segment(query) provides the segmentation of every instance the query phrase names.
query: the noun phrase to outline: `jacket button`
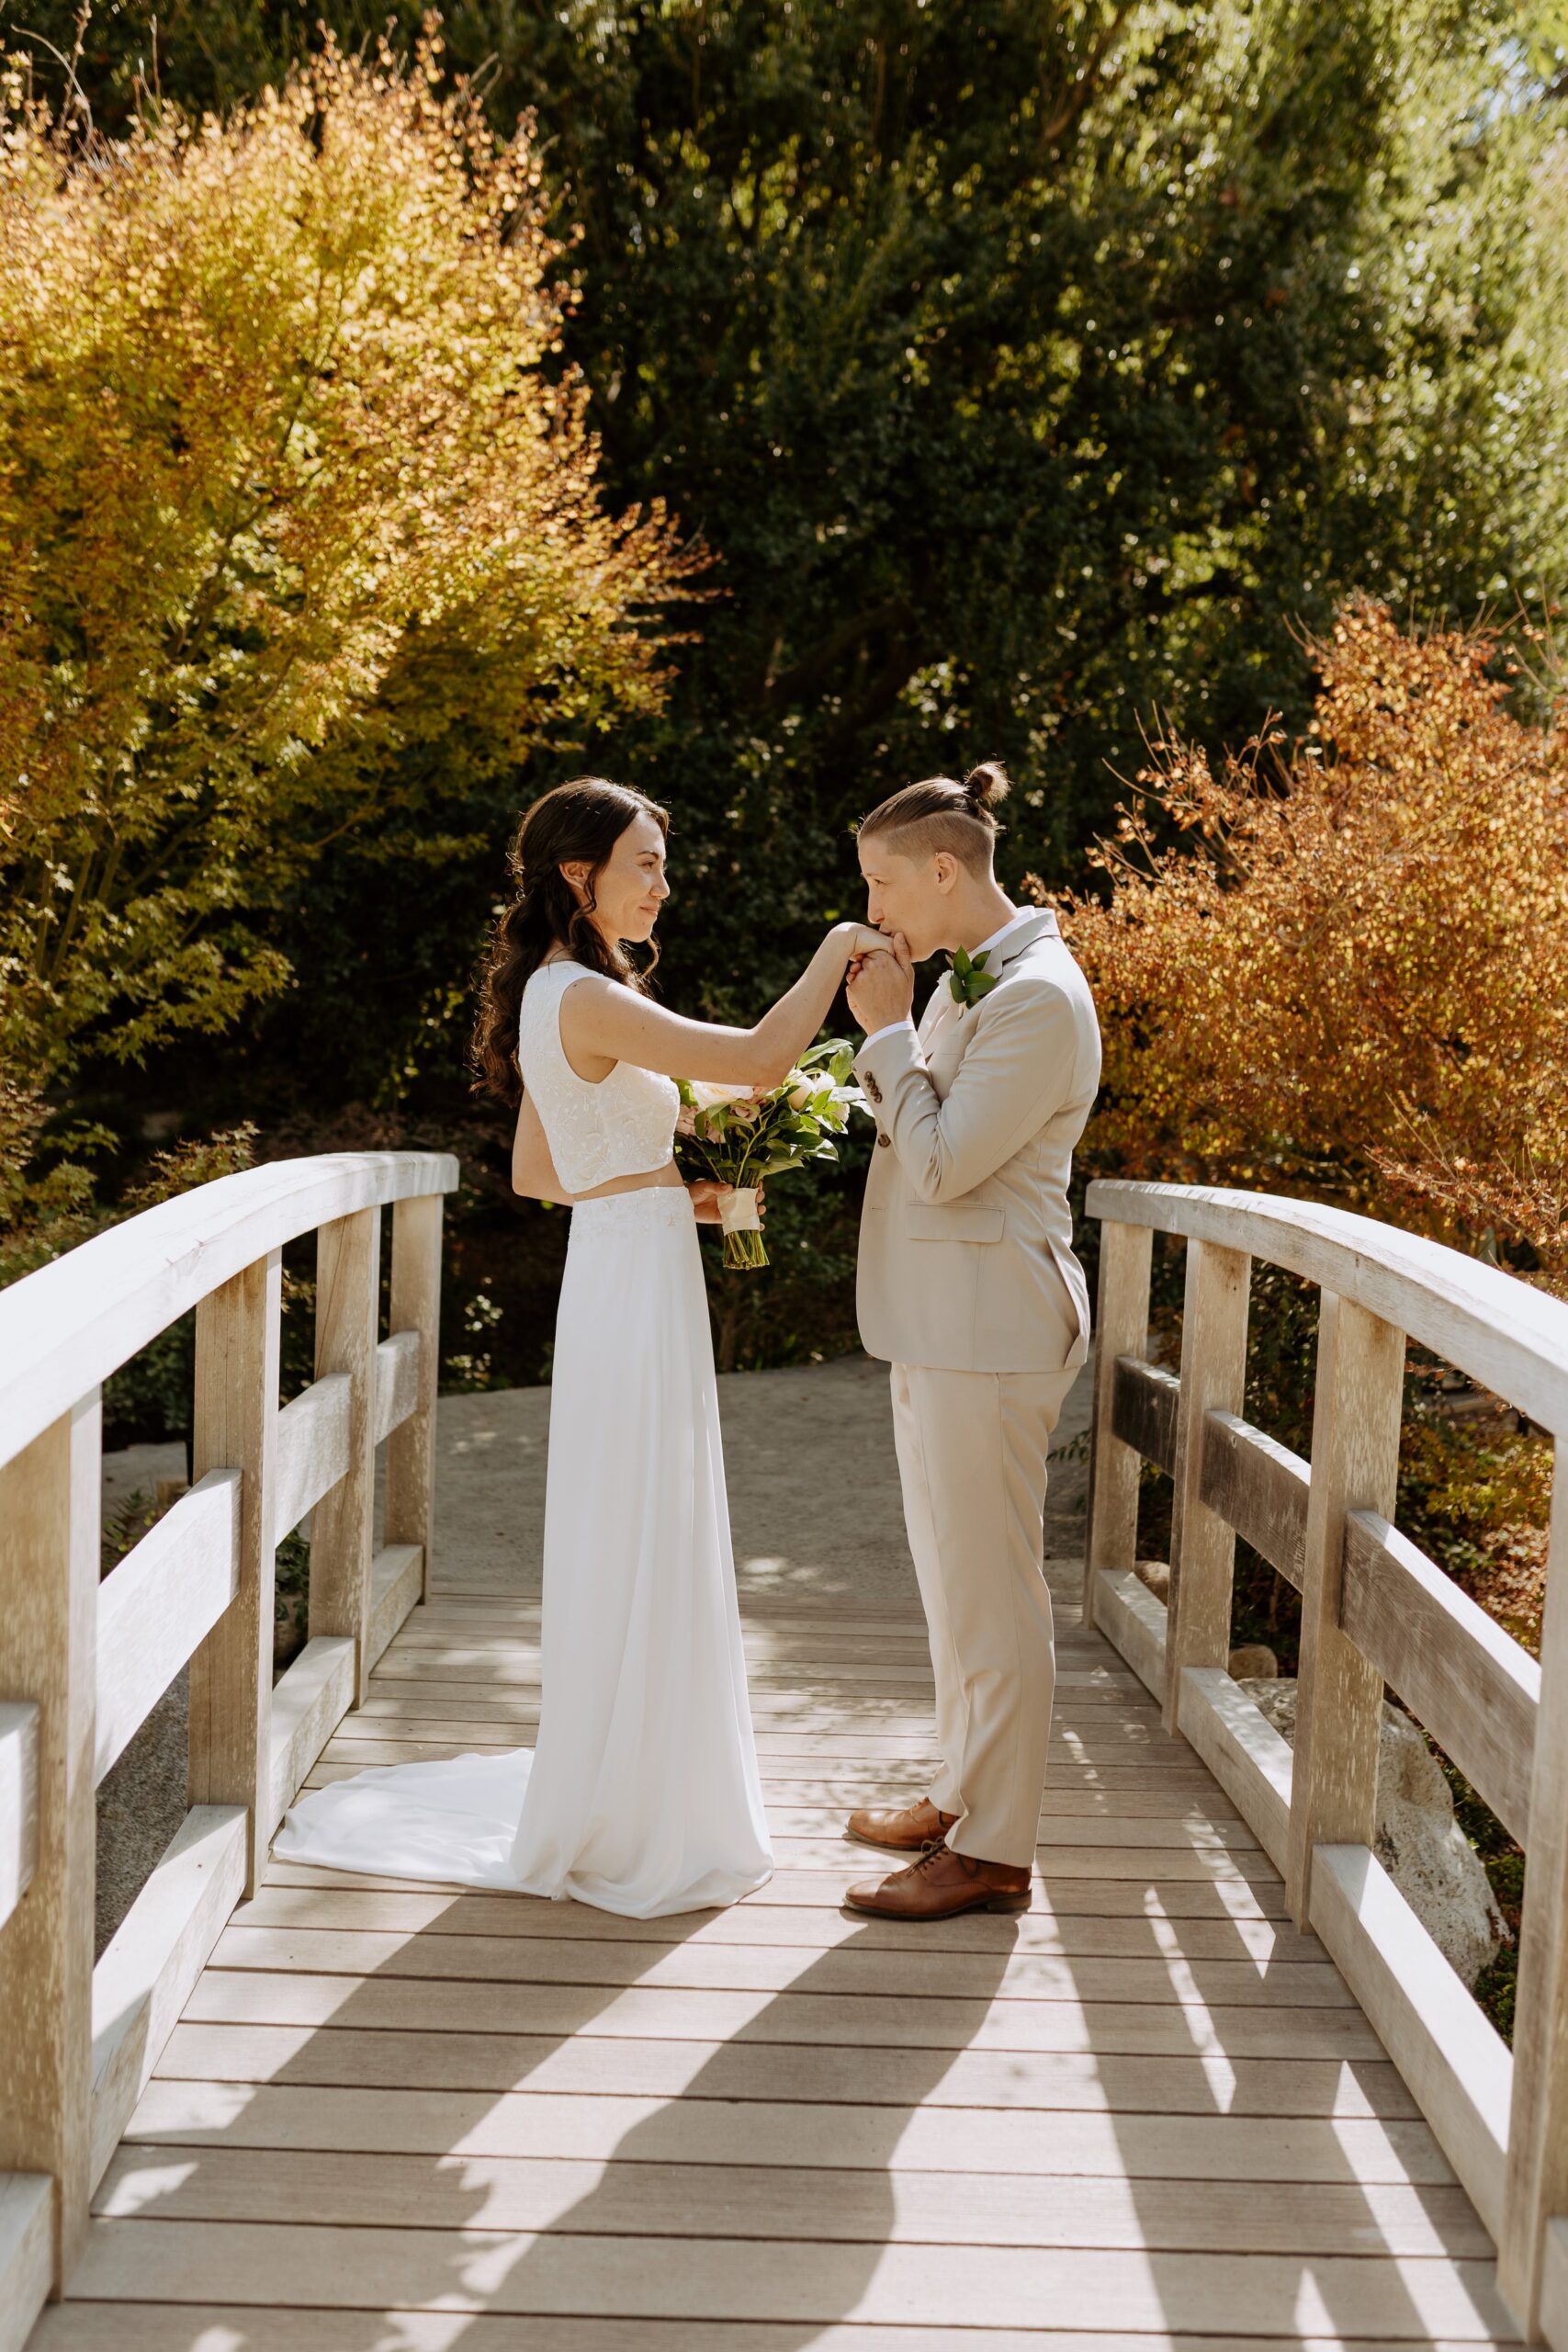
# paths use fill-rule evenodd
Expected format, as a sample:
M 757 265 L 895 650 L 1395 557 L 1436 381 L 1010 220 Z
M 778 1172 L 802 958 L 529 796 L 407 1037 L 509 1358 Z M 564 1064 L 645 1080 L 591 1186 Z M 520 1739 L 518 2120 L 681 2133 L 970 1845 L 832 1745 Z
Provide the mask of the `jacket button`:
M 887 1148 L 890 1143 L 890 1138 L 886 1133 L 879 1131 L 876 1139 L 878 1148 Z

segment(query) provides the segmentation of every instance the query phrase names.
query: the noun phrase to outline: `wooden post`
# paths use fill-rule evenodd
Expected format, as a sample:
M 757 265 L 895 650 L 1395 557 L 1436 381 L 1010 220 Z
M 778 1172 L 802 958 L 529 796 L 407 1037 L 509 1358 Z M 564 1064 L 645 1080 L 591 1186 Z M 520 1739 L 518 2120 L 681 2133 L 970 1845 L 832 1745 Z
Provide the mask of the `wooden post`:
M 1513 2086 L 1502 2228 L 1498 2250 L 1498 2284 L 1527 2341 L 1540 2337 L 1541 2266 L 1547 2225 L 1568 2211 L 1568 1447 L 1561 1436 L 1554 1481 L 1541 1648 L 1541 1680 L 1535 1741 L 1513 2049 Z
M 355 1704 L 363 1702 L 368 1679 L 368 1641 L 375 1489 L 374 1397 L 379 1297 L 379 1208 L 365 1208 L 322 1227 L 319 1230 L 315 1374 L 347 1374 L 350 1383 L 348 1463 L 344 1475 L 316 1506 L 312 1512 L 308 1629 L 310 1634 L 351 1637 L 356 1645 Z
M 1195 1238 L 1188 1242 L 1167 1629 L 1164 1717 L 1167 1729 L 1176 1731 L 1184 1667 L 1224 1668 L 1229 1653 L 1235 1532 L 1227 1521 L 1203 1505 L 1200 1491 L 1206 1414 L 1213 1409 L 1240 1414 L 1244 1400 L 1251 1261 L 1246 1253 Z
M 1130 1570 L 1135 1560 L 1140 1456 L 1111 1433 L 1111 1419 L 1116 1360 L 1124 1354 L 1142 1358 L 1146 1350 L 1153 1228 L 1106 1220 L 1102 1225 L 1096 1325 L 1094 1389 L 1083 1611 L 1085 1627 L 1094 1623 L 1094 1581 L 1097 1571 Z
M 1404 1389 L 1404 1335 L 1354 1303 L 1325 1291 L 1322 1295 L 1303 1572 L 1301 1642 L 1287 1884 L 1292 1911 L 1302 1927 L 1308 1926 L 1313 1851 L 1319 1843 L 1371 1844 L 1374 1837 L 1382 1679 L 1339 1626 L 1346 1518 L 1351 1509 L 1367 1509 L 1393 1520 Z
M 5 1697 L 38 1705 L 37 1863 L 30 1885 L 0 1934 L 0 2018 L 4 2022 L 4 2069 L 0 2098 L 0 2172 L 42 2173 L 55 2182 L 53 2294 L 59 2298 L 85 2238 L 91 2188 L 91 2070 L 96 1820 L 95 1735 L 102 1411 L 96 1388 L 0 1470 L 0 1635 Z
M 423 1552 L 421 1599 L 429 1598 L 433 1555 L 434 1462 L 439 1351 L 443 1199 L 439 1193 L 399 1201 L 394 1207 L 389 1331 L 416 1329 L 420 1339 L 418 1401 L 414 1410 L 388 1440 L 384 1524 L 384 1543 L 419 1544 Z
M 239 1577 L 235 1597 L 191 1657 L 189 1693 L 188 1794 L 191 1804 L 237 1804 L 247 1808 L 245 1893 L 254 1894 L 271 1836 L 270 1733 L 275 1602 L 274 1478 L 279 1387 L 281 1260 L 276 1249 L 205 1297 L 197 1306 L 192 1465 L 197 1481 L 216 1467 L 241 1472 Z

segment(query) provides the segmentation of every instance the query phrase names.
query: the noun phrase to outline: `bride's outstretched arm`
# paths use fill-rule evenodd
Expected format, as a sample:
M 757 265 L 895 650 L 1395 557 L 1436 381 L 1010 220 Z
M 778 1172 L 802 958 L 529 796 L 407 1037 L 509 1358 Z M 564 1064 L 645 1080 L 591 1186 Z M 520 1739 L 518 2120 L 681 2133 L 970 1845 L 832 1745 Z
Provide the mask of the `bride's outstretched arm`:
M 564 1190 L 555 1169 L 542 1122 L 530 1096 L 525 1093 L 521 1101 L 512 1155 L 512 1182 L 513 1192 L 523 1196 L 570 1204 L 571 1195 Z
M 887 943 L 862 924 L 850 922 L 836 924 L 824 939 L 802 976 L 752 1028 L 740 1028 L 684 1019 L 615 982 L 594 976 L 570 985 L 560 1001 L 561 1044 L 574 1065 L 624 1061 L 671 1076 L 768 1088 L 779 1083 L 816 1035 L 829 1012 L 852 958 Z M 596 1074 L 584 1066 L 580 1074 Z

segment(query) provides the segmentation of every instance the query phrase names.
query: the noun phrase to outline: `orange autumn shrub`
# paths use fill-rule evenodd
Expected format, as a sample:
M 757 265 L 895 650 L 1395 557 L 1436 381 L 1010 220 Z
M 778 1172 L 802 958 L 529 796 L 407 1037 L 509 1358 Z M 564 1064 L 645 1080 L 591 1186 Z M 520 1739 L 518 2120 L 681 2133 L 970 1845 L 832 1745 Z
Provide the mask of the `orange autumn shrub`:
M 1104 901 L 1085 895 L 1064 910 L 1073 944 L 1096 990 L 1106 1037 L 1105 1095 L 1094 1133 L 1099 1157 L 1129 1174 L 1309 1193 L 1415 1227 L 1568 1289 L 1568 727 L 1562 708 L 1544 725 L 1517 715 L 1494 631 L 1404 631 L 1382 605 L 1358 602 L 1314 650 L 1322 683 L 1307 739 L 1291 745 L 1276 727 L 1215 767 L 1197 746 L 1165 738 L 1098 858 L 1111 882 Z

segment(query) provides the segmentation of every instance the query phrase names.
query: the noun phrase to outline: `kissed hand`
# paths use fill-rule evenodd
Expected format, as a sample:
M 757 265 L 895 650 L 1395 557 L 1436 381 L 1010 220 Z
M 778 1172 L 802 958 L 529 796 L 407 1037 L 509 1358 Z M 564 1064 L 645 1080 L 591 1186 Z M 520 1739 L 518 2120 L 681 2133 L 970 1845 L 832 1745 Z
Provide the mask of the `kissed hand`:
M 878 948 L 854 960 L 847 982 L 848 1000 L 854 1017 L 868 1036 L 909 1016 L 912 1011 L 914 984 L 913 963 L 906 939 L 898 933 L 886 940 L 878 935 Z

